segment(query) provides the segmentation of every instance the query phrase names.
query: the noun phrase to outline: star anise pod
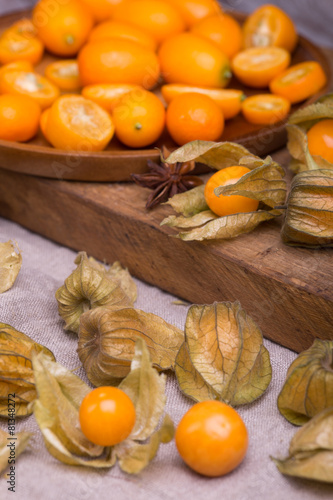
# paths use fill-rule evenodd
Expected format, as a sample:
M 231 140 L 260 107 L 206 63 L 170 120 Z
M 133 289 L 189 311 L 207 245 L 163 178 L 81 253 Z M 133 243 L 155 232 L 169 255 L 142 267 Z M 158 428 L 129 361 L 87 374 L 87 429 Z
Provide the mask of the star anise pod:
M 176 194 L 184 192 L 203 184 L 203 180 L 196 176 L 188 175 L 195 169 L 195 162 L 191 161 L 182 163 L 179 162 L 171 164 L 164 160 L 171 154 L 166 147 L 162 147 L 162 156 L 161 165 L 150 160 L 147 161 L 149 172 L 144 174 L 132 174 L 131 176 L 135 183 L 139 185 L 154 190 L 149 196 L 145 208 L 150 209 L 161 203 L 165 202 L 170 198 Z

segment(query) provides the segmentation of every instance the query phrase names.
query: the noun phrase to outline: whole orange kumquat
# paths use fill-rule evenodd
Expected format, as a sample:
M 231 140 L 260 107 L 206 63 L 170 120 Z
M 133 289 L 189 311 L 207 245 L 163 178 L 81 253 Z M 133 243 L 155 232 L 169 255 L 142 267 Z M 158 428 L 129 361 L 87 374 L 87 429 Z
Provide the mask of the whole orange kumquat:
M 223 195 L 217 196 L 214 192 L 215 189 L 220 186 L 225 186 L 236 183 L 242 176 L 251 171 L 247 168 L 242 166 L 231 166 L 218 171 L 210 177 L 206 184 L 204 193 L 206 201 L 210 209 L 216 214 L 220 216 L 230 215 L 243 212 L 251 212 L 257 210 L 259 203 L 257 200 L 238 195 L 224 196 Z
M 39 0 L 33 11 L 33 22 L 39 37 L 50 52 L 60 56 L 73 56 L 77 54 L 79 50 L 86 41 L 93 26 L 93 18 L 90 10 L 84 3 L 79 0 L 69 0 L 65 2 L 57 2 L 57 0 Z
M 114 21 L 105 21 L 94 28 L 91 32 L 89 37 L 89 41 L 94 42 L 94 41 L 107 40 L 118 38 L 128 40 L 141 45 L 152 51 L 156 50 L 157 45 L 153 37 L 149 35 L 142 30 L 136 27 L 124 22 Z
M 166 121 L 168 131 L 175 142 L 180 146 L 192 141 L 196 140 L 217 141 L 221 136 L 224 129 L 224 118 L 221 109 L 209 96 L 198 93 L 183 93 L 174 98 L 171 102 L 167 110 Z
M 333 119 L 325 119 L 318 122 L 309 129 L 307 133 L 308 141 L 308 147 L 311 155 L 315 155 L 320 156 L 326 160 L 333 164 Z
M 163 105 L 159 98 L 151 92 L 139 88 L 127 93 L 120 98 L 118 103 L 113 109 L 113 117 L 115 124 L 117 138 L 124 144 L 132 148 L 139 148 L 147 146 L 156 141 L 162 133 L 165 125 L 165 110 Z
M 214 0 L 167 0 L 171 3 L 179 10 L 185 22 L 187 27 L 190 28 L 200 21 L 208 17 L 214 16 L 222 13 L 222 9 L 218 1 Z
M 116 7 L 112 16 L 113 20 L 127 23 L 137 27 L 149 35 L 153 37 L 158 45 L 168 38 L 185 30 L 185 26 L 181 15 L 173 5 L 167 1 L 163 0 L 125 0 Z
M 152 51 L 132 41 L 122 39 L 106 40 L 87 43 L 80 52 L 78 59 L 79 69 L 81 81 L 84 86 L 95 84 L 134 84 L 149 89 L 155 86 L 158 80 L 160 73 L 159 62 L 156 54 Z
M 219 49 L 210 41 L 191 33 L 183 33 L 170 38 L 161 45 L 159 52 L 159 58 L 161 66 L 161 70 L 164 78 L 167 83 L 178 83 L 196 86 L 211 87 L 226 87 L 230 80 L 231 76 L 231 72 L 229 60 L 223 52 Z
M 219 401 L 205 401 L 196 404 L 184 415 L 177 428 L 175 436 L 176 445 L 180 455 L 188 466 L 198 473 L 206 476 L 215 477 L 224 475 L 230 472 L 238 466 L 242 461 L 246 454 L 248 446 L 248 435 L 246 427 L 239 414 L 231 407 Z
M 80 0 L 88 6 L 91 11 L 96 22 L 101 22 L 106 20 L 111 17 L 115 7 L 119 4 L 125 0 Z
M 241 51 L 243 43 L 242 32 L 240 25 L 234 18 L 226 14 L 219 14 L 205 19 L 196 24 L 191 28 L 191 32 L 199 36 L 201 36 L 213 42 L 224 54 L 230 58 L 234 57 L 237 53 Z
M 113 446 L 125 440 L 130 434 L 135 424 L 136 416 L 135 408 L 131 400 L 124 391 L 115 387 L 107 386 L 99 387 L 91 391 L 82 401 L 79 411 L 79 419 L 82 432 L 92 443 L 102 446 Z
M 40 107 L 34 100 L 29 97 L 21 95 L 9 95 L 5 94 L 0 96 L 0 139 L 3 140 L 23 142 L 30 140 L 35 136 L 38 130 L 41 111 Z

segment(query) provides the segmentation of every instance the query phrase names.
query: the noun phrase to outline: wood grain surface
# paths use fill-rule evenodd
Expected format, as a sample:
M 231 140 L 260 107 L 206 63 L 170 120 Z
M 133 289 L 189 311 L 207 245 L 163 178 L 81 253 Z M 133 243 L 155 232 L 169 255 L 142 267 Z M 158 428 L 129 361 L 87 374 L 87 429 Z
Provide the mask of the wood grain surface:
M 0 170 L 0 215 L 17 222 L 29 229 L 76 250 L 84 250 L 94 257 L 110 262 L 120 260 L 134 276 L 194 303 L 210 303 L 214 301 L 239 300 L 243 306 L 261 326 L 264 336 L 298 352 L 310 346 L 315 338 L 333 339 L 333 281 L 332 250 L 312 250 L 288 247 L 282 244 L 280 237 L 281 220 L 265 223 L 253 232 L 230 241 L 208 242 L 186 242 L 173 238 L 174 230 L 159 225 L 163 218 L 173 211 L 165 205 L 148 213 L 144 208 L 148 190 L 129 183 L 109 184 L 60 181 L 46 179 Z M 285 150 L 273 156 L 285 167 L 290 158 Z
M 105 151 L 95 153 L 83 151 L 70 153 L 52 148 L 40 132 L 38 136 L 28 143 L 20 144 L 0 140 L 0 161 L 3 168 L 13 171 L 51 178 L 72 180 L 95 181 L 117 181 L 130 180 L 130 173 L 141 173 L 146 171 L 147 159 L 158 159 L 159 153 L 156 147 L 160 147 L 164 144 L 171 150 L 177 147 L 166 131 L 159 140 L 149 148 L 140 150 L 131 150 L 125 147 L 114 137 Z M 286 141 L 285 123 L 281 122 L 270 127 L 264 127 L 248 123 L 241 114 L 233 119 L 228 121 L 221 139 L 227 141 L 236 141 L 242 144 L 256 154 L 265 155 L 282 147 Z M 300 41 L 297 48 L 292 57 L 292 64 L 307 60 L 318 60 L 324 68 L 329 82 L 323 92 L 327 91 L 329 86 L 332 82 L 332 75 L 331 66 L 325 53 L 320 49 L 301 36 Z M 0 32 L 17 20 L 29 16 L 31 12 L 27 11 L 5 16 L 0 19 Z M 233 79 L 230 84 L 230 88 L 242 89 L 247 96 L 263 92 L 242 86 L 237 80 Z M 36 70 L 43 74 L 47 64 L 56 59 L 51 54 L 46 54 Z M 233 11 L 232 15 L 241 22 L 245 19 L 245 15 Z M 298 109 L 301 105 L 293 105 L 292 111 Z M 306 102 L 312 102 L 319 96 L 315 96 Z

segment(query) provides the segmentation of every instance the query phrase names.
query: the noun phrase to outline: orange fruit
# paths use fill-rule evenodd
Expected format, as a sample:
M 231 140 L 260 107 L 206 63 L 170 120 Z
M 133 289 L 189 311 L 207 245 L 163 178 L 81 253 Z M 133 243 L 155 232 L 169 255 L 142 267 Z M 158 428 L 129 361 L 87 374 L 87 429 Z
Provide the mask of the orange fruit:
M 8 71 L 0 75 L 0 93 L 17 94 L 22 94 L 33 98 L 40 106 L 43 109 L 50 107 L 52 103 L 56 100 L 60 92 L 56 86 L 45 78 L 34 72 L 16 71 Z
M 32 38 L 36 38 L 37 36 L 37 32 L 31 20 L 26 18 L 24 18 L 16 22 L 8 28 L 2 33 L 2 36 L 11 36 L 9 37 L 16 36 L 21 36 L 27 39 Z
M 200 93 L 208 96 L 216 102 L 222 110 L 225 119 L 230 119 L 237 115 L 241 110 L 242 102 L 245 98 L 244 91 L 232 89 L 204 88 L 179 84 L 166 84 L 161 87 L 161 94 L 168 105 L 177 95 L 190 92 Z
M 228 14 L 219 14 L 205 19 L 196 24 L 191 28 L 191 32 L 197 35 L 209 40 L 217 46 L 227 57 L 231 58 L 241 51 L 243 42 L 242 37 L 242 31 L 238 22 Z
M 142 87 L 136 85 L 130 84 L 102 84 L 98 85 L 91 85 L 87 86 L 82 89 L 82 95 L 86 98 L 91 100 L 95 102 L 99 105 L 104 109 L 111 113 L 116 105 L 119 103 L 121 97 L 125 94 L 133 90 L 142 89 Z
M 80 81 L 78 65 L 76 60 L 62 60 L 51 63 L 47 66 L 45 70 L 45 74 L 46 78 L 57 86 L 60 90 L 65 91 L 72 91 L 76 90 L 80 88 Z
M 286 99 L 282 97 L 270 94 L 259 94 L 247 98 L 243 103 L 242 108 L 243 114 L 247 121 L 254 124 L 267 125 L 271 125 L 285 119 L 290 111 L 290 102 Z
M 161 71 L 166 82 L 208 87 L 224 87 L 229 83 L 231 76 L 230 66 L 228 58 L 211 42 L 191 33 L 182 33 L 171 38 L 164 42 L 159 51 L 159 58 L 161 66 Z
M 22 19 L 4 31 L 0 38 L 0 63 L 5 64 L 17 61 L 17 60 L 30 62 L 32 64 L 37 64 L 41 59 L 44 51 L 44 47 L 41 41 L 37 37 L 36 31 L 31 21 L 27 19 Z
M 114 133 L 114 125 L 110 115 L 95 103 L 81 96 L 73 95 L 64 95 L 55 101 L 49 111 L 45 118 L 46 124 L 45 134 L 50 143 L 55 147 L 60 149 L 87 152 L 103 150 L 107 145 L 111 139 Z
M 327 78 L 323 69 L 319 63 L 315 61 L 307 61 L 290 67 L 285 71 L 278 75 L 271 81 L 270 86 L 271 92 L 286 98 L 293 104 L 294 103 L 300 102 L 319 92 L 327 83 Z
M 124 0 L 80 0 L 88 6 L 92 13 L 95 21 L 100 22 L 104 21 L 110 18 L 116 5 L 122 2 Z
M 259 201 L 242 196 L 237 195 L 225 196 L 221 195 L 219 196 L 215 195 L 214 190 L 220 186 L 224 186 L 236 183 L 242 176 L 250 172 L 250 169 L 242 166 L 231 166 L 218 171 L 210 177 L 206 184 L 204 193 L 207 205 L 216 214 L 220 216 L 232 215 L 232 214 L 256 211 L 259 205 Z
M 150 50 L 155 51 L 157 46 L 155 40 L 151 36 L 147 34 L 143 31 L 136 27 L 123 22 L 111 21 L 105 21 L 94 28 L 91 32 L 89 38 L 90 42 L 113 39 L 115 38 L 128 40 L 141 45 L 145 47 Z
M 33 72 L 33 68 L 32 64 L 28 61 L 22 61 L 18 60 L 11 63 L 9 63 L 5 65 L 0 68 L 0 79 L 5 72 L 10 71 L 20 71 Z
M 249 48 L 237 54 L 232 61 L 232 68 L 237 78 L 244 84 L 250 87 L 259 88 L 266 88 L 275 77 L 284 71 L 290 65 L 290 54 L 284 49 L 276 47 L 259 47 L 257 48 Z
M 185 26 L 181 15 L 173 5 L 163 0 L 125 0 L 114 9 L 112 19 L 116 21 L 125 22 L 139 28 L 149 35 L 153 37 L 157 44 L 159 44 L 171 36 L 181 32 L 185 30 Z
M 41 112 L 39 105 L 32 99 L 26 96 L 18 95 L 5 95 L 0 95 L 0 139 L 2 140 L 24 142 L 33 138 L 37 134 Z
M 139 148 L 147 146 L 153 143 L 159 138 L 163 131 L 165 123 L 165 111 L 163 105 L 156 95 L 143 89 L 136 89 L 124 95 L 113 109 L 113 117 L 115 124 L 117 138 L 126 145 L 133 148 Z
M 102 446 L 113 446 L 125 440 L 131 433 L 135 424 L 136 418 L 136 411 L 132 401 L 128 395 L 119 388 L 107 386 L 103 386 L 94 389 L 85 396 L 80 406 L 79 413 L 79 420 L 81 429 L 86 438 L 95 444 Z
M 230 406 L 219 401 L 205 401 L 193 405 L 182 418 L 175 433 L 175 442 L 180 455 L 188 466 L 198 473 L 210 477 L 222 476 L 232 471 L 242 462 L 246 454 L 248 446 L 248 433 L 245 425 L 239 414 Z
M 243 27 L 244 39 L 245 48 L 256 47 L 264 47 L 275 46 L 280 47 L 292 52 L 296 46 L 298 38 L 295 26 L 291 18 L 285 12 L 275 5 L 268 4 L 260 7 L 253 12 L 246 20 Z
M 40 128 L 45 138 L 47 139 L 46 133 L 48 120 L 50 109 L 49 107 L 42 112 L 40 119 Z
M 166 121 L 168 131 L 175 142 L 180 146 L 192 141 L 196 140 L 217 141 L 221 136 L 224 129 L 224 119 L 223 114 L 220 108 L 209 96 L 194 92 L 181 94 L 174 98 L 171 102 L 167 110 Z
M 84 85 L 111 83 L 132 84 L 143 86 L 148 89 L 154 87 L 158 80 L 159 76 L 159 64 L 158 59 L 155 53 L 133 42 L 126 40 L 116 39 L 89 43 L 83 47 L 78 58 L 79 69 L 81 80 Z
M 54 0 L 39 0 L 33 11 L 33 22 L 37 30 L 38 36 L 42 41 L 50 52 L 60 56 L 73 56 L 77 54 L 79 50 L 86 41 L 93 26 L 93 17 L 88 7 L 79 0 L 66 0 L 66 2 L 56 2 L 56 9 L 54 4 Z
M 320 156 L 329 162 L 333 164 L 333 119 L 325 119 L 318 122 L 309 129 L 307 133 L 308 141 L 308 147 L 311 155 L 315 155 Z
M 184 20 L 187 27 L 190 28 L 197 23 L 205 18 L 213 16 L 222 13 L 222 8 L 216 0 L 167 0 L 172 4 L 179 10 Z

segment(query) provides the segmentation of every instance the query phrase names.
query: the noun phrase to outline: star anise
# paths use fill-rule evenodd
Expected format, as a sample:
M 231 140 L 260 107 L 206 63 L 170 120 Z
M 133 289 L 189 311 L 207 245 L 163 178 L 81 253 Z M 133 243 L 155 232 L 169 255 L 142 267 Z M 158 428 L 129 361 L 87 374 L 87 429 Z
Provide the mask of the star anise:
M 166 160 L 170 153 L 166 147 L 162 147 L 162 159 L 160 164 L 154 162 L 150 160 L 147 161 L 149 172 L 144 174 L 132 174 L 131 176 L 135 183 L 139 185 L 154 190 L 149 196 L 145 208 L 150 209 L 161 203 L 165 202 L 170 198 L 176 194 L 181 193 L 203 184 L 203 180 L 196 176 L 188 175 L 195 169 L 195 162 L 191 161 L 187 162 L 170 164 Z

